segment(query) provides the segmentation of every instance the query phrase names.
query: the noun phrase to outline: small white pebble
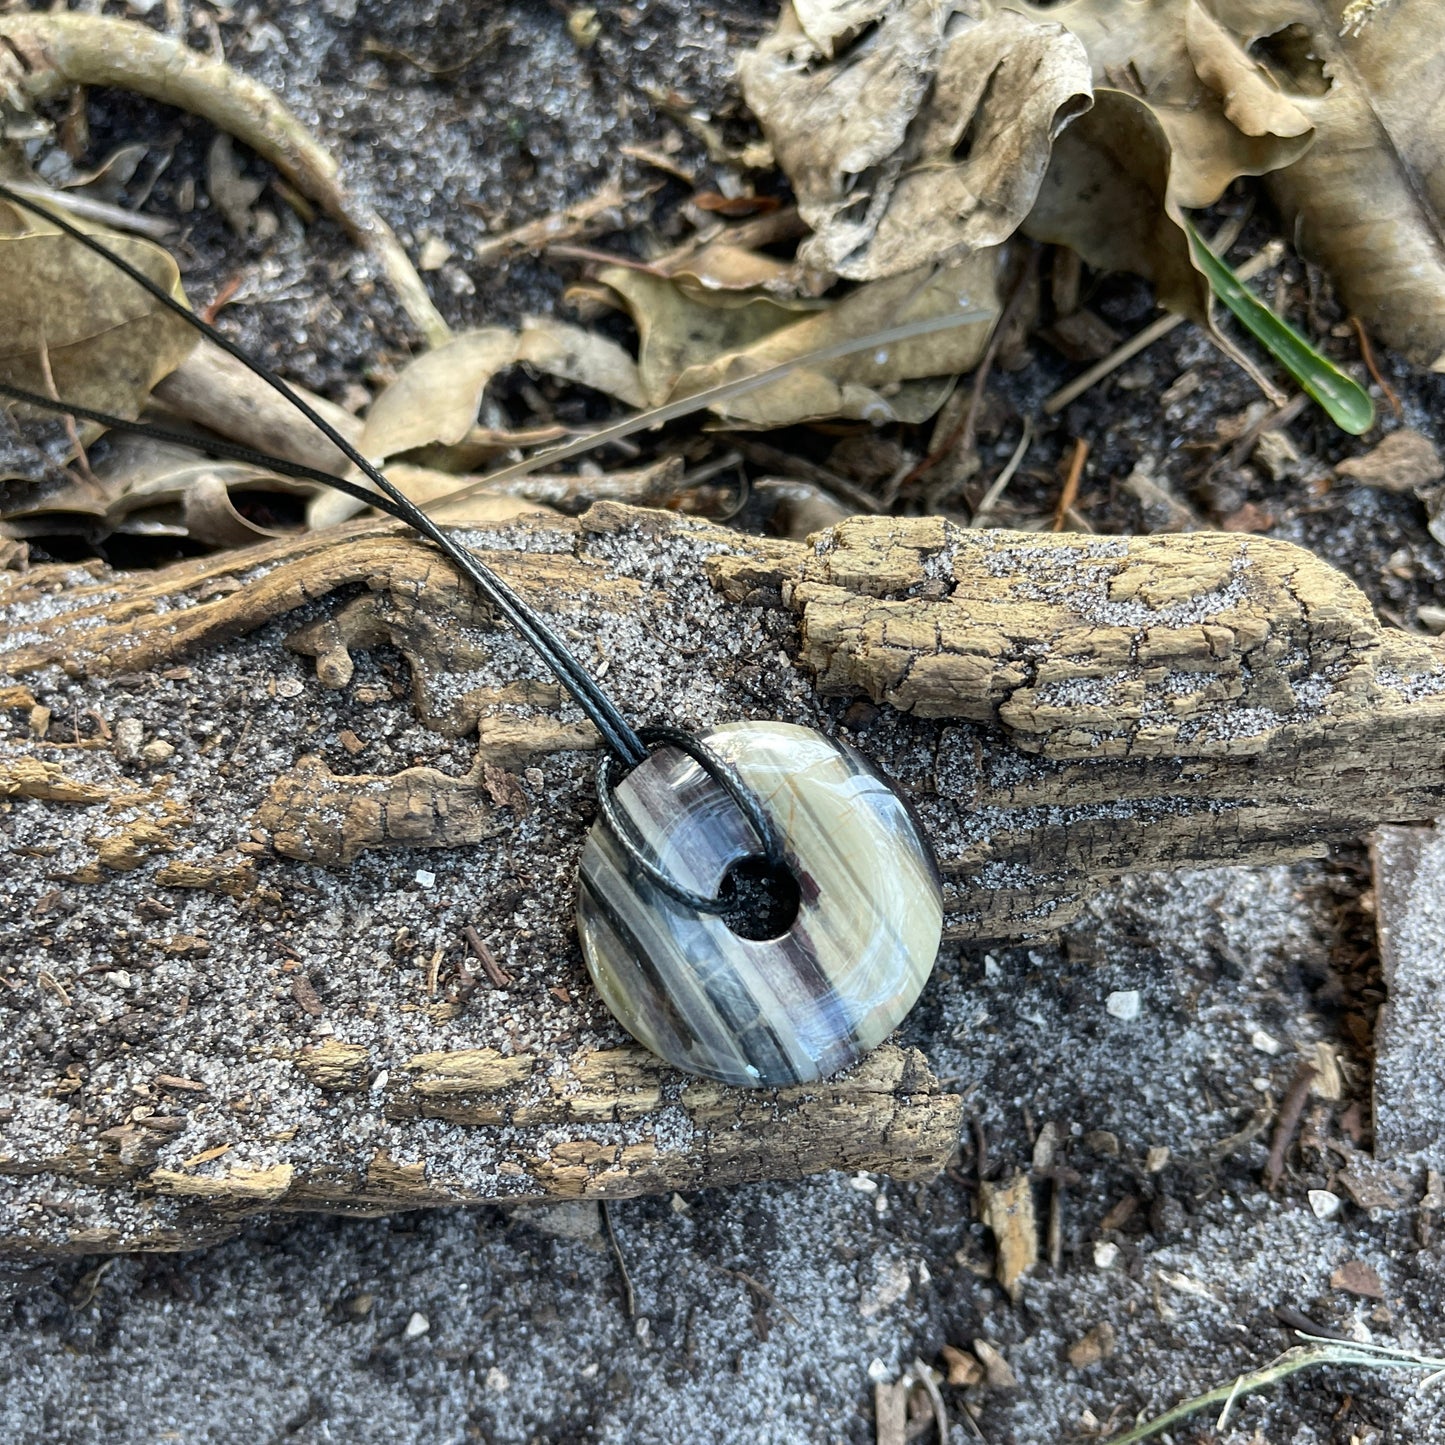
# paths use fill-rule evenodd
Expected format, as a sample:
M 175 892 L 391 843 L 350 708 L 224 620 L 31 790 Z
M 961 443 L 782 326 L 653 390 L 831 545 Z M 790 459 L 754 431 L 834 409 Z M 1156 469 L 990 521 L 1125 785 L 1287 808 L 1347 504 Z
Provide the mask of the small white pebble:
M 1311 1208 L 1318 1219 L 1327 1220 L 1336 1216 L 1341 1210 L 1343 1203 L 1341 1197 L 1331 1191 L 1315 1189 L 1308 1191 L 1308 1200 Z
M 371 1086 L 372 1091 L 377 1092 L 384 1091 L 389 1081 L 389 1070 L 381 1070 L 375 1077 Z
M 1145 1165 L 1147 1173 L 1160 1173 L 1168 1164 L 1171 1157 L 1171 1150 L 1166 1146 L 1151 1146 L 1146 1153 Z
M 404 1331 L 404 1337 L 408 1339 L 415 1339 L 427 1333 L 430 1328 L 429 1320 L 425 1315 L 419 1312 L 414 1312 L 409 1319 Z
M 1107 1270 L 1113 1268 L 1120 1256 L 1120 1251 L 1117 1245 L 1109 1241 L 1099 1241 L 1094 1244 L 1093 1255 L 1095 1264 L 1098 1268 Z
M 1271 1085 L 1269 1078 L 1264 1076 L 1256 1076 L 1251 1081 L 1252 1087 L 1258 1092 L 1262 1094 L 1269 1092 Z
M 888 1215 L 890 1208 L 890 1202 L 886 1194 L 878 1193 L 874 1200 L 875 1214 L 881 1217 Z
M 646 1316 L 638 1316 L 634 1322 L 634 1331 L 637 1339 L 643 1343 L 647 1343 L 650 1332 L 650 1319 Z
M 888 1379 L 890 1372 L 882 1360 L 875 1357 L 868 1366 L 867 1375 L 870 1380 L 876 1382 L 881 1382 Z
M 283 698 L 293 698 L 301 695 L 304 690 L 304 683 L 297 678 L 286 678 L 278 681 L 276 685 L 276 695 Z
M 509 1387 L 510 1381 L 506 1373 L 498 1367 L 494 1366 L 488 1369 L 485 1376 L 485 1385 L 488 1390 L 499 1393 L 506 1391 Z
M 423 888 L 429 889 L 435 886 L 436 880 L 436 876 L 434 872 L 423 869 L 418 869 L 415 874 L 415 880 L 418 885 Z
M 592 1361 L 583 1366 L 579 1372 L 582 1377 L 589 1380 L 596 1378 L 599 1372 L 599 1362 Z
M 920 1261 L 917 1272 L 918 1282 L 920 1286 L 926 1285 L 931 1281 L 932 1277 L 931 1273 L 925 1261 Z
M 1122 1021 L 1135 1021 L 1141 1014 L 1141 996 L 1139 990 L 1121 990 L 1112 992 L 1106 998 L 1106 1010 L 1109 1015 Z
M 1250 1040 L 1252 1047 L 1259 1051 L 1272 1056 L 1278 1055 L 1282 1047 L 1281 1042 L 1262 1029 L 1256 1029 L 1252 1034 Z
M 673 1212 L 682 1215 L 687 1214 L 691 1212 L 691 1207 L 687 1201 L 679 1194 L 674 1192 L 671 1197 L 670 1206 Z
M 115 970 L 104 973 L 105 982 L 122 989 L 130 988 L 132 980 L 131 976 L 126 970 Z
M 983 959 L 985 979 L 991 981 L 996 980 L 1002 974 L 1002 968 L 997 958 L 991 954 L 985 954 Z
M 852 1188 L 862 1193 L 875 1194 L 878 1189 L 877 1182 L 865 1174 L 861 1173 L 851 1177 L 849 1182 Z

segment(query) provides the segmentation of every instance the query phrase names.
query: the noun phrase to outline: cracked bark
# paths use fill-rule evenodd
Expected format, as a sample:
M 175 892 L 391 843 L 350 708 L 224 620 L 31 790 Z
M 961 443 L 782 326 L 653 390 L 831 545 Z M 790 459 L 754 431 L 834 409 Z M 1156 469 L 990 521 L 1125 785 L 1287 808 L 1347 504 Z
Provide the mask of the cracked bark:
M 921 1177 L 941 1167 L 958 1135 L 960 1100 L 939 1090 L 919 1052 L 892 1046 L 824 1089 L 748 1096 L 670 1074 L 628 1044 L 591 998 L 570 936 L 570 872 L 590 805 L 590 730 L 434 554 L 390 525 L 366 523 L 132 576 L 56 566 L 0 574 L 7 642 L 0 656 L 0 793 L 13 894 L 0 964 L 0 1244 L 44 1250 L 190 1247 L 262 1209 L 382 1210 L 463 1202 L 620 1195 L 850 1167 Z M 730 716 L 774 716 L 844 732 L 899 780 L 933 838 L 946 879 L 950 934 L 961 939 L 1027 938 L 1074 921 L 1093 890 L 1130 869 L 1298 859 L 1381 822 L 1431 817 L 1442 810 L 1445 645 L 1384 628 L 1349 581 L 1300 549 L 1255 537 L 1191 535 L 1131 539 L 958 530 L 936 519 L 855 519 L 800 545 L 605 503 L 574 524 L 545 518 L 469 535 L 509 582 L 551 615 L 633 715 L 699 726 Z M 465 920 L 505 950 L 510 989 L 488 989 L 460 936 Z M 419 867 L 448 878 L 437 898 L 409 880 Z

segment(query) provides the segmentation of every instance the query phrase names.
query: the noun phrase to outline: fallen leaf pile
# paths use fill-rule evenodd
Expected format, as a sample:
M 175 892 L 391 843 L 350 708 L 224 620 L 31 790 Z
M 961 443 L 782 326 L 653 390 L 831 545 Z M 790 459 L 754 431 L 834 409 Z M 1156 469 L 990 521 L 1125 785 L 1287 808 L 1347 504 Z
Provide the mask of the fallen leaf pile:
M 551 318 L 451 335 L 420 294 L 408 303 L 433 345 L 407 365 L 347 433 L 415 499 L 431 504 L 501 453 L 567 433 L 552 415 L 520 431 L 482 425 L 489 386 L 511 367 L 590 389 L 637 413 L 786 365 L 786 375 L 711 406 L 715 425 L 737 431 L 840 421 L 922 424 L 941 410 L 960 376 L 978 366 L 1018 274 L 1016 235 L 1069 247 L 1094 267 L 1144 275 L 1169 308 L 1207 321 L 1213 292 L 1189 239 L 1189 211 L 1212 204 L 1240 176 L 1263 176 L 1302 249 L 1328 266 L 1347 305 L 1408 358 L 1445 370 L 1445 66 L 1424 5 L 1340 0 L 783 0 L 776 28 L 738 62 L 742 91 L 768 138 L 751 165 L 774 156 L 796 195 L 796 209 L 771 196 L 698 195 L 695 234 L 666 255 L 603 265 L 569 293 L 587 315 L 604 305 L 625 312 L 638 332 L 637 355 L 597 332 Z M 0 379 L 132 418 L 194 347 L 193 335 L 110 266 L 44 222 L 0 205 Z M 251 466 L 206 463 L 167 447 L 125 445 L 91 471 L 81 455 L 70 490 L 6 508 L 8 534 L 124 530 L 182 536 L 215 547 L 343 520 L 359 503 Z M 21 110 L 93 65 L 106 36 L 132 45 L 135 88 L 150 94 L 178 54 L 192 85 L 181 101 L 209 115 L 216 95 L 253 92 L 271 122 L 284 113 L 270 93 L 127 22 L 27 17 L 7 43 L 36 46 L 46 84 L 0 69 L 6 92 Z M 552 479 L 451 504 L 450 521 L 482 521 L 536 504 L 574 507 L 591 494 L 680 498 L 679 468 L 621 476 L 613 490 Z M 222 133 L 211 150 L 211 193 L 236 231 L 247 231 L 257 183 L 244 179 Z M 313 142 L 296 172 L 333 212 L 355 221 L 328 157 Z M 147 239 L 108 233 L 109 244 L 178 296 L 176 263 Z M 891 326 L 972 318 L 892 345 L 866 345 L 839 359 L 825 355 Z M 406 264 L 387 265 L 404 294 L 422 287 Z M 955 428 L 956 399 L 937 426 L 934 447 Z M 180 414 L 213 427 L 224 407 Z M 382 228 L 375 243 L 395 262 L 396 241 Z M 110 165 L 70 183 L 103 186 Z M 271 155 L 266 128 L 250 141 Z M 133 171 L 133 146 L 116 157 Z
M 1164 304 L 1199 318 L 1206 314 L 1209 294 L 1183 235 L 1183 211 L 1209 205 L 1239 176 L 1264 176 L 1303 250 L 1331 270 L 1347 304 L 1390 344 L 1421 364 L 1445 366 L 1445 77 L 1431 7 L 1374 0 L 1073 0 L 1045 7 L 1014 0 L 789 0 L 774 31 L 741 64 L 743 87 L 815 232 L 799 248 L 802 259 L 846 277 L 876 276 L 997 245 L 1015 230 L 1072 247 L 1097 268 L 1133 271 L 1153 281 Z

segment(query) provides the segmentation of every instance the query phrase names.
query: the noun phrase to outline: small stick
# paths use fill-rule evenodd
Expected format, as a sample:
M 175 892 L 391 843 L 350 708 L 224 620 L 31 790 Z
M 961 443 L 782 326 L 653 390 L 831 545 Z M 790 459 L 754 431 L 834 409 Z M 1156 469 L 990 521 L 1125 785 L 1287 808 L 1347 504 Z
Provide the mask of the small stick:
M 463 930 L 463 936 L 477 958 L 492 984 L 499 989 L 505 989 L 510 986 L 512 979 L 500 965 L 490 949 L 472 925 L 467 925 Z
M 797 1325 L 801 1323 L 789 1308 L 780 1301 L 771 1289 L 744 1271 L 725 1268 L 724 1272 L 736 1278 L 761 1298 L 775 1306 L 791 1324 Z
M 1403 410 L 1398 396 L 1380 371 L 1367 333 L 1361 320 L 1357 315 L 1351 314 L 1349 321 L 1355 332 L 1362 358 L 1371 376 L 1379 387 L 1397 420 L 1403 420 Z
M 927 1396 L 932 1412 L 939 1445 L 948 1445 L 950 1432 L 947 1412 L 940 1390 L 928 1366 L 921 1359 L 915 1359 L 909 1374 L 916 1388 L 922 1388 Z
M 144 215 L 89 197 L 14 179 L 8 183 L 16 193 L 59 207 L 80 218 L 97 221 L 116 229 L 142 235 L 157 241 L 163 241 L 175 231 L 175 225 L 163 218 Z
M 1051 1268 L 1057 1273 L 1061 1271 L 1063 1244 L 1064 1183 L 1056 1174 L 1052 1181 L 1051 1204 L 1047 1235 L 1048 1256 Z
M 981 1182 L 988 1175 L 989 1163 L 987 1139 L 982 1119 L 979 1115 L 975 1114 L 970 1117 L 975 1140 L 977 1177 Z
M 75 453 L 76 464 L 85 482 L 105 500 L 105 492 L 93 473 L 74 417 L 67 414 L 62 419 L 68 438 Z M 47 344 L 42 333 L 40 338 L 37 355 L 47 395 L 57 401 L 61 400 L 56 387 Z
M 1228 457 L 1230 465 L 1239 465 L 1249 458 L 1261 435 L 1268 431 L 1283 428 L 1296 418 L 1304 409 L 1310 399 L 1304 392 L 1297 394 L 1283 406 L 1267 414 L 1252 426 L 1233 446 Z
M 201 310 L 200 315 L 209 324 L 214 324 L 219 313 L 241 288 L 243 277 L 238 271 L 222 284 L 210 302 Z
M 1303 1063 L 1297 1069 L 1280 1109 L 1264 1174 L 1265 1186 L 1271 1193 L 1277 1188 L 1284 1174 L 1286 1154 L 1296 1134 L 1316 1071 L 1313 1063 Z
M 624 1287 L 627 1314 L 629 1319 L 635 1319 L 637 1315 L 635 1290 L 625 1260 L 611 1215 L 608 1201 L 604 1199 L 599 1202 L 602 1218 Z
M 1018 470 L 1031 444 L 1033 437 L 1033 423 L 1031 417 L 1025 417 L 1021 437 L 1006 465 L 984 495 L 969 524 L 971 528 L 982 527 Z
M 1019 306 L 1020 300 L 1037 269 L 1037 250 L 1030 252 L 1028 263 L 1019 276 L 1003 309 L 994 324 L 986 350 L 974 373 L 971 390 L 964 416 L 950 434 L 906 475 L 899 484 L 900 490 L 932 469 L 957 448 L 967 453 L 975 444 L 975 427 L 986 384 L 1008 326 Z
M 1067 514 L 1073 506 L 1077 496 L 1084 466 L 1090 449 L 1088 441 L 1082 437 L 1076 439 L 1070 464 L 1056 508 L 1051 531 L 1057 533 L 1063 530 Z

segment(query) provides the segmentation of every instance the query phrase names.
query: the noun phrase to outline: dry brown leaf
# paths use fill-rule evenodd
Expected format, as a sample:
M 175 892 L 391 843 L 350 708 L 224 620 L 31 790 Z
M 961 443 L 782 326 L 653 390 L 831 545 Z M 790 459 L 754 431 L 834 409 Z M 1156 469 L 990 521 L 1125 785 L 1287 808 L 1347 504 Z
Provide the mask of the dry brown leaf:
M 494 375 L 509 366 L 524 362 L 550 374 L 603 391 L 631 406 L 644 405 L 644 394 L 635 363 L 617 343 L 569 324 L 541 317 L 525 320 L 520 333 L 503 327 L 490 327 L 462 334 L 415 359 L 371 405 L 359 446 L 368 458 L 384 459 L 436 443 L 452 447 L 462 442 L 475 423 L 485 390 Z
M 1369 452 L 1341 461 L 1335 468 L 1336 474 L 1365 485 L 1396 493 L 1409 493 L 1445 479 L 1445 467 L 1433 443 L 1422 433 L 1405 427 L 1389 434 Z
M 1344 0 L 1275 0 L 1267 7 L 1275 31 L 1265 54 L 1278 83 L 1297 90 L 1296 103 L 1316 128 L 1315 145 L 1293 165 L 1268 177 L 1267 186 L 1293 228 L 1293 237 L 1303 252 L 1331 272 L 1348 307 L 1389 344 L 1419 364 L 1445 371 L 1445 77 L 1441 69 L 1441 10 L 1425 3 L 1361 8 Z M 1360 15 L 1360 25 L 1346 25 L 1346 10 Z
M 722 306 L 700 301 L 669 280 L 625 268 L 608 268 L 598 277 L 622 297 L 641 335 L 640 370 L 652 404 L 686 396 L 792 360 L 800 363 L 793 373 L 728 402 L 718 410 L 732 424 L 768 428 L 827 418 L 847 417 L 877 422 L 926 420 L 942 404 L 958 374 L 972 368 L 980 358 L 997 311 L 1000 252 L 988 250 L 947 268 L 926 268 L 864 285 L 829 304 L 782 302 L 755 294 L 745 306 L 732 297 Z M 919 318 L 982 311 L 986 319 L 824 363 L 808 363 L 811 352 Z
M 690 367 L 723 355 L 742 351 L 796 321 L 803 310 L 817 309 L 818 303 L 789 302 L 757 293 L 702 299 L 695 292 L 659 275 L 623 267 L 606 267 L 597 276 L 622 301 L 637 327 L 640 340 L 638 370 L 647 405 L 656 407 L 673 395 L 679 377 Z
M 1331 1288 L 1364 1298 L 1381 1299 L 1385 1297 L 1384 1286 L 1376 1270 L 1365 1262 L 1358 1260 L 1351 1260 L 1344 1263 L 1333 1272 L 1330 1280 Z
M 958 8 L 922 0 L 814 3 L 785 5 L 776 31 L 739 63 L 743 88 L 797 194 L 800 212 L 816 232 L 798 250 L 801 263 L 854 279 L 883 278 L 999 244 L 1012 234 L 1032 204 L 1058 130 L 1090 104 L 1089 62 L 1078 40 L 1055 22 L 1005 10 L 957 13 Z
M 68 401 L 135 418 L 154 384 L 177 366 L 196 345 L 196 334 L 117 269 L 47 223 L 0 202 L 0 380 L 40 394 L 51 392 L 41 351 L 47 356 L 55 393 Z M 95 230 L 113 250 L 178 299 L 184 299 L 176 264 L 165 251 L 144 239 Z

